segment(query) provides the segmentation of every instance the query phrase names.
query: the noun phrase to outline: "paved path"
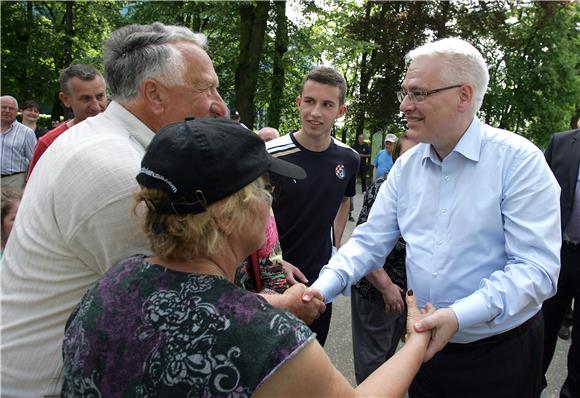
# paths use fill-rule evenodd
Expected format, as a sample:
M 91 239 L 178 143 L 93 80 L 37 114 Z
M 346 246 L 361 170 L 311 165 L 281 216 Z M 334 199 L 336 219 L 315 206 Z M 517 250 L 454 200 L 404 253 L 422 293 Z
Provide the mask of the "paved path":
M 354 374 L 354 367 L 352 357 L 352 342 L 351 327 L 350 304 L 350 297 L 340 296 L 334 301 L 332 319 L 329 335 L 325 345 L 325 349 L 334 364 L 350 382 L 354 387 L 356 384 Z M 566 358 L 570 342 L 558 339 L 555 355 L 548 373 L 548 386 L 540 398 L 557 398 L 559 395 L 559 390 L 566 376 Z M 353 217 L 357 220 L 362 202 L 362 194 L 358 193 L 354 199 L 354 206 Z M 354 228 L 356 222 L 348 222 L 346 230 L 343 238 L 348 240 Z M 357 183 L 357 189 L 360 189 L 360 183 Z

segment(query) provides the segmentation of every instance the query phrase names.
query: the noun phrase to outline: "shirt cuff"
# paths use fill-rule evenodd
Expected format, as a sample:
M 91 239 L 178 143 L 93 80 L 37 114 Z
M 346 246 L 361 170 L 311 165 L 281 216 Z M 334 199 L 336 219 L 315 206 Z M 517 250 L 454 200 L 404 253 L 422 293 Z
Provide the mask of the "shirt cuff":
M 310 287 L 320 290 L 324 298 L 324 302 L 327 304 L 333 301 L 344 289 L 340 283 L 341 279 L 337 273 L 331 269 L 327 269 L 323 268 L 318 278 Z
M 458 320 L 458 330 L 460 331 L 477 324 L 488 322 L 493 318 L 487 307 L 487 302 L 480 292 L 477 292 L 469 296 L 454 303 L 450 307 L 454 312 Z

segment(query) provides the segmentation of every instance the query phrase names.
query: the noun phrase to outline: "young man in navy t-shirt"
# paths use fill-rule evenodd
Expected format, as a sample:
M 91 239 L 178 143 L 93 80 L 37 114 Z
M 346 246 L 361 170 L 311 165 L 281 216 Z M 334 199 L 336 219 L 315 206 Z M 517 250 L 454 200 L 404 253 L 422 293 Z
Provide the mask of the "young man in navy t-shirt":
M 354 150 L 331 136 L 331 130 L 336 120 L 344 115 L 346 111 L 345 101 L 346 83 L 342 76 L 331 68 L 319 67 L 309 72 L 303 80 L 300 95 L 295 99 L 300 111 L 301 128 L 297 131 L 268 142 L 267 149 L 274 156 L 296 164 L 305 169 L 307 176 L 306 180 L 297 181 L 272 175 L 271 182 L 274 188 L 274 200 L 273 205 L 284 258 L 302 271 L 310 283 L 315 281 L 322 266 L 326 264 L 332 255 L 332 245 L 339 247 L 348 217 L 351 197 L 355 195 L 356 177 L 359 165 L 359 156 Z M 317 339 L 323 346 L 329 329 L 332 306 L 328 304 L 326 312 L 309 327 L 317 334 Z

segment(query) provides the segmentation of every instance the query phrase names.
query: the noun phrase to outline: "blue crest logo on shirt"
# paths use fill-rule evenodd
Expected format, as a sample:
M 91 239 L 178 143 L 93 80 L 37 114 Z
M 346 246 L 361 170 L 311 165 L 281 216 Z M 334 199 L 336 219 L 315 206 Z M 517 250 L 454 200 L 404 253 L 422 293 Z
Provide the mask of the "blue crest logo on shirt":
M 335 169 L 335 172 L 338 179 L 343 180 L 345 177 L 345 166 L 342 164 L 338 164 Z

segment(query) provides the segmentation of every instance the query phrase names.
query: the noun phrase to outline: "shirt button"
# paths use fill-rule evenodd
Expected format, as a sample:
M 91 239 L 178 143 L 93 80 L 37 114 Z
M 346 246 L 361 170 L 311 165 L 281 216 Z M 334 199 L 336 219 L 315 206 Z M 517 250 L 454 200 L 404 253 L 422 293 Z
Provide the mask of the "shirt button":
M 442 209 L 441 210 L 442 213 L 446 213 L 448 211 L 444 208 Z
M 445 177 L 444 175 L 444 180 L 447 181 L 451 180 L 450 179 L 450 177 L 446 175 Z
M 438 244 L 436 245 L 441 245 L 443 242 L 440 240 L 439 239 L 436 243 Z
M 438 273 L 437 272 L 433 272 L 432 275 L 433 278 L 437 278 L 438 277 Z

